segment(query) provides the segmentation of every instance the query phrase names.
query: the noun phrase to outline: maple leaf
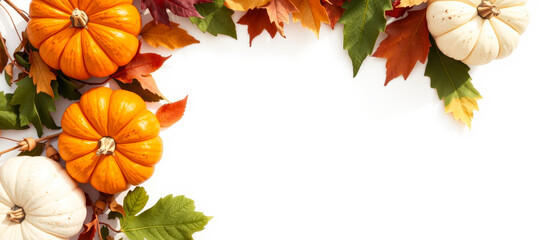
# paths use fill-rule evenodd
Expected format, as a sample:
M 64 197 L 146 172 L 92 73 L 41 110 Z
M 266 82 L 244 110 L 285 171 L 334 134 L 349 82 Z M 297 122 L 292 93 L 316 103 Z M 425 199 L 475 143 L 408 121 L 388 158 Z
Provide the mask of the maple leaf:
M 271 0 L 225 0 L 225 5 L 229 8 L 236 11 L 245 11 L 256 8 L 261 7 L 268 3 Z
M 36 86 L 37 93 L 44 92 L 54 98 L 53 90 L 51 86 L 51 81 L 56 80 L 56 76 L 51 70 L 51 69 L 42 59 L 37 51 L 31 51 L 30 56 L 30 71 L 29 77 L 33 78 L 33 82 Z
M 156 113 L 156 117 L 158 118 L 161 127 L 169 127 L 171 126 L 180 120 L 183 116 L 185 111 L 188 98 L 188 96 L 183 99 L 176 102 L 165 104 L 160 107 Z
M 179 28 L 177 23 L 170 22 L 170 26 L 155 24 L 154 22 L 150 22 L 144 26 L 140 34 L 147 43 L 156 48 L 160 46 L 160 45 L 173 50 L 176 48 L 181 48 L 187 46 L 191 44 L 199 43 L 200 42 L 191 36 L 183 29 Z
M 353 76 L 356 76 L 365 58 L 372 53 L 377 39 L 381 31 L 385 30 L 386 24 L 385 11 L 391 9 L 391 0 L 352 0 L 343 4 L 343 6 L 346 10 L 339 21 L 344 24 L 343 35 L 344 35 L 343 46 L 348 52 L 353 64 Z
M 267 13 L 271 22 L 273 22 L 282 36 L 285 37 L 284 30 L 284 23 L 289 23 L 289 14 L 294 13 L 299 11 L 295 5 L 289 0 L 271 0 L 268 4 L 262 7 L 267 10 Z
M 223 34 L 237 39 L 237 35 L 235 25 L 231 17 L 235 12 L 223 5 L 223 0 L 216 0 L 211 3 L 206 3 L 200 4 L 195 6 L 197 10 L 204 18 L 190 17 L 191 22 L 197 25 L 199 29 L 203 32 L 208 32 L 214 36 L 216 36 L 219 34 Z
M 397 6 L 400 7 L 410 7 L 424 3 L 428 1 L 429 0 L 401 0 L 401 3 Z
M 155 22 L 158 24 L 159 22 L 164 24 L 169 27 L 170 25 L 169 17 L 167 13 L 167 9 L 170 9 L 173 14 L 183 17 L 202 17 L 197 11 L 194 4 L 196 4 L 211 2 L 210 0 L 141 0 L 141 8 L 144 10 L 148 8 Z
M 460 61 L 452 59 L 441 52 L 435 43 L 434 39 L 430 38 L 432 43 L 425 72 L 425 76 L 431 77 L 431 87 L 437 89 L 439 98 L 445 102 L 445 111 L 448 113 L 453 113 L 454 118 L 463 122 L 470 128 L 474 110 L 479 110 L 477 100 L 482 98 L 478 91 L 474 87 L 471 82 L 471 78 L 468 72 L 471 69 L 465 64 Z
M 337 24 L 339 20 L 342 16 L 345 10 L 346 9 L 342 8 L 342 4 L 345 2 L 341 0 L 335 1 L 336 0 L 326 1 L 328 0 L 322 2 L 323 5 L 326 10 L 330 23 L 331 28 L 334 29 L 335 25 Z
M 251 47 L 253 39 L 257 36 L 264 30 L 268 32 L 273 39 L 276 34 L 277 30 L 276 25 L 272 22 L 270 20 L 267 14 L 267 10 L 263 9 L 254 9 L 248 11 L 237 23 L 244 25 L 248 25 L 248 32 L 250 36 L 250 40 L 249 42 Z
M 385 12 L 386 15 L 395 18 L 399 18 L 403 16 L 411 7 L 398 7 L 399 3 L 400 5 L 400 0 L 392 0 L 392 3 L 393 9 Z
M 153 53 L 140 53 L 140 45 L 137 53 L 133 59 L 126 65 L 119 68 L 111 77 L 124 83 L 131 83 L 135 80 L 139 82 L 144 90 L 148 90 L 156 95 L 163 96 L 158 88 L 154 79 L 151 74 L 152 73 L 160 68 L 166 60 L 170 58 L 170 56 L 166 57 Z
M 426 9 L 409 12 L 408 16 L 387 26 L 386 31 L 388 37 L 382 42 L 373 56 L 376 57 L 386 58 L 387 75 L 386 77 L 385 86 L 393 79 L 401 75 L 407 80 L 417 61 L 424 63 L 428 56 L 430 46 L 429 33 L 426 20 Z
M 290 0 L 297 8 L 300 11 L 293 13 L 293 22 L 301 21 L 302 26 L 311 30 L 315 33 L 319 39 L 319 34 L 321 23 L 330 23 L 327 14 L 326 10 L 321 4 L 320 0 Z

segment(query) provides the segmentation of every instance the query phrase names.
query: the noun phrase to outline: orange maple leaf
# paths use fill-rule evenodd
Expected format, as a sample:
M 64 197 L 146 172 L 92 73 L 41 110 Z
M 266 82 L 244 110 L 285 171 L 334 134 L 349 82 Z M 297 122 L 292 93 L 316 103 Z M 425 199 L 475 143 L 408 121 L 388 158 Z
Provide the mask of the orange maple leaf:
M 387 66 L 387 74 L 385 84 L 386 85 L 393 79 L 401 75 L 407 80 L 417 61 L 425 63 L 428 55 L 430 46 L 429 35 L 426 19 L 426 9 L 422 10 L 409 12 L 408 17 L 388 25 L 386 29 L 388 36 L 381 44 L 373 56 L 387 59 L 386 68 Z
M 184 114 L 186 107 L 188 96 L 183 99 L 179 101 L 162 105 L 155 114 L 158 119 L 161 127 L 169 127 L 174 124 L 182 118 Z
M 275 24 L 270 21 L 265 9 L 254 9 L 248 11 L 237 23 L 244 25 L 248 25 L 248 32 L 250 36 L 250 47 L 253 39 L 257 36 L 264 30 L 268 32 L 272 38 L 276 35 L 277 29 Z
M 179 24 L 170 21 L 171 26 L 167 26 L 164 24 L 156 24 L 155 22 L 151 21 L 143 27 L 140 34 L 147 43 L 152 46 L 157 48 L 160 45 L 173 50 L 176 48 L 181 48 L 191 44 L 199 43 L 200 42 L 190 35 L 183 29 L 178 27 Z
M 285 37 L 284 31 L 284 27 L 283 23 L 289 23 L 289 14 L 299 11 L 295 5 L 291 1 L 287 0 L 271 0 L 268 4 L 262 7 L 267 10 L 267 13 L 271 22 L 273 22 L 282 36 Z
M 301 21 L 303 27 L 307 28 L 313 31 L 319 39 L 319 34 L 321 23 L 330 23 L 326 10 L 321 4 L 321 0 L 290 0 L 297 8 L 300 11 L 293 13 L 293 22 Z
M 245 11 L 263 6 L 269 2 L 271 0 L 226 0 L 224 5 L 231 9 L 237 11 Z
M 33 82 L 36 86 L 37 93 L 44 92 L 54 98 L 54 93 L 51 84 L 51 80 L 56 80 L 56 77 L 49 66 L 44 62 L 40 56 L 39 52 L 35 51 L 31 51 L 30 56 L 30 64 L 31 64 L 29 77 L 33 78 Z

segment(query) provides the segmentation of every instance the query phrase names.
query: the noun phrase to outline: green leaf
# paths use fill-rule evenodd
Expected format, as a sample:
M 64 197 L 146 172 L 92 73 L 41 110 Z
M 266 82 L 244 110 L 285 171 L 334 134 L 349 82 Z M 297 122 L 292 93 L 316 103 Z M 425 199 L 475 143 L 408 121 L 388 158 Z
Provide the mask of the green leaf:
M 224 0 L 215 0 L 215 2 L 198 4 L 194 5 L 196 9 L 204 18 L 190 17 L 191 22 L 197 25 L 200 30 L 205 33 L 206 31 L 215 36 L 219 34 L 223 34 L 231 37 L 237 39 L 235 24 L 230 16 L 235 12 L 230 9 L 224 6 Z
M 17 109 L 9 104 L 12 100 L 13 94 L 4 94 L 4 92 L 0 92 L 0 129 L 12 129 L 16 130 L 29 128 L 20 125 L 19 116 Z
M 147 203 L 149 199 L 149 197 L 147 193 L 143 187 L 136 187 L 136 188 L 128 192 L 128 193 L 124 199 L 124 201 L 123 205 L 126 216 L 134 216 L 136 215 L 143 210 Z
M 113 220 L 117 218 L 122 219 L 123 219 L 123 215 L 120 212 L 110 211 L 107 217 L 108 219 Z
M 203 213 L 195 211 L 194 201 L 183 196 L 176 196 L 168 195 L 160 200 L 151 208 L 136 216 L 127 215 L 125 219 L 121 220 L 121 228 L 128 238 L 132 240 L 155 239 L 170 240 L 193 240 L 192 235 L 196 232 L 203 230 L 205 226 L 211 218 L 204 215 Z
M 18 156 L 41 156 L 44 148 L 44 144 L 42 143 L 37 143 L 36 147 L 33 150 L 29 151 L 24 151 L 18 154 Z
M 19 65 L 25 67 L 23 68 L 28 69 L 30 68 L 29 55 L 24 52 L 18 52 L 14 54 L 14 56 L 16 61 Z
M 9 87 L 13 86 L 12 85 L 12 76 L 10 76 L 5 70 L 4 75 L 4 77 L 6 82 Z
M 59 129 L 50 114 L 50 112 L 55 112 L 55 99 L 44 93 L 36 94 L 36 88 L 32 81 L 32 79 L 27 76 L 16 83 L 18 88 L 15 91 L 10 104 L 13 106 L 19 106 L 19 116 L 21 125 L 25 126 L 32 123 L 36 129 L 38 136 L 42 136 L 43 132 L 43 125 L 51 129 Z M 52 81 L 52 87 L 54 90 L 55 96 L 58 96 L 57 89 L 58 88 L 57 81 Z
M 446 112 L 452 112 L 455 118 L 464 122 L 470 127 L 474 109 L 478 110 L 477 100 L 482 98 L 479 92 L 473 86 L 469 72 L 470 68 L 465 64 L 460 61 L 450 58 L 442 53 L 437 46 L 434 39 L 430 36 L 431 45 L 425 72 L 425 76 L 431 77 L 431 87 L 436 89 L 440 100 L 445 100 L 445 108 Z
M 144 101 L 151 102 L 157 102 L 164 99 L 163 97 L 152 92 L 147 89 L 143 89 L 139 81 L 135 80 L 135 79 L 130 83 L 124 83 L 120 81 L 115 79 L 116 83 L 119 85 L 121 89 L 127 90 L 135 93 L 141 97 Z
M 101 239 L 106 240 L 106 237 L 109 236 L 109 230 L 106 226 L 102 226 L 100 230 Z
M 339 22 L 344 24 L 343 35 L 344 37 L 343 46 L 348 52 L 353 64 L 353 76 L 356 76 L 362 64 L 366 57 L 372 54 L 376 41 L 381 31 L 385 31 L 386 25 L 385 11 L 391 9 L 392 5 L 390 0 L 353 0 L 342 4 L 345 11 Z
M 57 74 L 57 81 L 59 85 L 58 89 L 59 95 L 69 100 L 78 100 L 80 99 L 82 94 L 77 90 L 81 88 L 82 88 L 83 84 L 80 85 L 75 83 L 75 82 L 70 80 L 70 78 L 66 76 L 60 71 L 58 71 Z

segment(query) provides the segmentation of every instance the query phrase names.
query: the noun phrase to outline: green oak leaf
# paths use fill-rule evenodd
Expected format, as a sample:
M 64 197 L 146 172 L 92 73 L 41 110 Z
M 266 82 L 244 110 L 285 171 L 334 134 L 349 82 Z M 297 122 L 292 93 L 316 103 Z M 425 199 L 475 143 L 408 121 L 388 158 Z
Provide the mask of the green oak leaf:
M 385 31 L 386 25 L 385 11 L 392 9 L 391 0 L 354 0 L 343 3 L 343 7 L 345 11 L 339 22 L 344 24 L 343 35 L 344 36 L 343 45 L 344 49 L 348 50 L 348 53 L 352 61 L 353 67 L 353 76 L 356 76 L 363 62 L 367 56 L 371 55 L 380 32 Z
M 38 136 L 43 136 L 43 126 L 52 129 L 59 129 L 50 114 L 50 112 L 55 112 L 56 108 L 55 105 L 55 99 L 47 94 L 43 93 L 36 94 L 36 88 L 31 78 L 27 76 L 16 83 L 18 88 L 15 91 L 10 104 L 13 106 L 19 106 L 19 112 L 20 124 L 24 126 L 32 123 L 36 129 Z M 58 85 L 57 81 L 52 81 L 52 86 L 56 98 L 59 96 L 57 91 Z
M 10 105 L 12 100 L 13 94 L 4 94 L 4 92 L 0 92 L 0 129 L 12 129 L 16 130 L 29 128 L 21 125 L 19 119 L 19 114 L 17 108 Z
M 71 81 L 69 77 L 65 76 L 61 71 L 57 71 L 57 81 L 59 85 L 58 89 L 59 95 L 69 100 L 78 100 L 80 99 L 82 95 L 78 90 L 84 86 L 83 84 L 77 84 L 73 81 Z
M 144 101 L 149 102 L 159 102 L 159 101 L 164 99 L 163 96 L 158 95 L 154 93 L 147 89 L 143 89 L 139 81 L 135 80 L 134 80 L 130 83 L 124 83 L 115 79 L 116 82 L 119 86 L 122 89 L 133 92 L 140 96 Z
M 224 0 L 215 0 L 215 2 L 198 4 L 194 5 L 196 9 L 204 18 L 190 17 L 191 22 L 197 25 L 200 30 L 205 33 L 206 31 L 215 36 L 219 34 L 223 34 L 231 37 L 237 39 L 236 27 L 231 17 L 234 11 L 224 6 Z
M 195 211 L 194 201 L 183 196 L 175 196 L 169 195 L 159 200 L 154 206 L 138 215 L 134 215 L 138 209 L 142 209 L 142 206 L 147 203 L 148 196 L 143 188 L 136 188 L 136 190 L 129 192 L 127 196 L 128 200 L 124 199 L 124 211 L 126 211 L 126 216 L 118 215 L 121 225 L 121 229 L 129 239 L 134 240 L 152 239 L 173 240 L 193 240 L 192 235 L 196 232 L 203 230 L 205 226 L 211 218 L 204 215 L 203 213 Z
M 431 87 L 436 89 L 440 100 L 444 100 L 446 112 L 453 112 L 455 119 L 464 121 L 470 128 L 474 110 L 478 110 L 477 100 L 482 98 L 480 94 L 475 88 L 472 83 L 472 79 L 469 73 L 470 68 L 462 62 L 451 58 L 443 54 L 437 46 L 434 39 L 430 36 L 431 46 L 425 71 L 425 75 L 431 78 Z

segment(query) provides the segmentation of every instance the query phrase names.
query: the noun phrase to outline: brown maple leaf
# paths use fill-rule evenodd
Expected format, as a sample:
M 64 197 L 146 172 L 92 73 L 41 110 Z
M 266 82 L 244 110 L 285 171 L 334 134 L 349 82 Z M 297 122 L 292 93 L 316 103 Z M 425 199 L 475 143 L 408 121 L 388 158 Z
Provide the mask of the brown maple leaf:
M 33 78 L 33 82 L 36 86 L 37 93 L 44 92 L 54 98 L 54 93 L 51 85 L 51 81 L 56 79 L 56 77 L 49 66 L 43 61 L 38 51 L 31 51 L 29 59 L 30 61 L 30 71 L 29 77 Z
M 387 26 L 386 31 L 388 37 L 382 42 L 373 56 L 387 59 L 387 74 L 385 84 L 386 85 L 393 79 L 401 75 L 406 79 L 409 75 L 417 62 L 425 63 L 430 49 L 429 33 L 426 21 L 426 9 L 408 12 L 408 16 Z
M 276 25 L 270 21 L 267 14 L 267 10 L 259 8 L 260 9 L 256 9 L 250 10 L 237 22 L 243 25 L 248 25 L 248 32 L 250 36 L 250 46 L 251 46 L 253 39 L 257 36 L 264 30 L 268 32 L 273 39 L 276 34 L 277 30 Z
M 291 1 L 287 0 L 271 0 L 268 4 L 262 7 L 267 10 L 267 13 L 271 22 L 275 24 L 277 28 L 279 33 L 285 38 L 284 29 L 284 23 L 289 23 L 289 14 L 294 13 L 299 11 L 295 5 Z

